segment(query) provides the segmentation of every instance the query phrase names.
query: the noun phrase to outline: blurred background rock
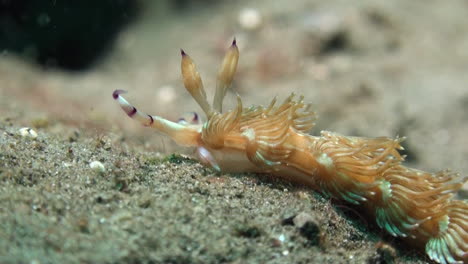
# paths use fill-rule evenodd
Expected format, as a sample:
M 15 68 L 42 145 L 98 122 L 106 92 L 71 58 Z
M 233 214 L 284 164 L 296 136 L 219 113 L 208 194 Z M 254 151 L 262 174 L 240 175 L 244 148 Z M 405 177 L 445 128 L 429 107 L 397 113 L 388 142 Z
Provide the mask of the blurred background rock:
M 111 51 L 115 40 L 119 32 L 130 23 L 137 21 L 146 15 L 158 17 L 162 20 L 170 13 L 179 12 L 186 12 L 201 5 L 215 4 L 217 2 L 212 0 L 198 1 L 180 0 L 172 1 L 168 0 L 158 1 L 130 0 L 106 0 L 98 1 L 86 0 L 82 1 L 38 0 L 1 0 L 0 5 L 0 50 L 4 53 L 13 53 L 30 62 L 37 63 L 46 68 L 53 67 L 73 71 L 85 70 Z

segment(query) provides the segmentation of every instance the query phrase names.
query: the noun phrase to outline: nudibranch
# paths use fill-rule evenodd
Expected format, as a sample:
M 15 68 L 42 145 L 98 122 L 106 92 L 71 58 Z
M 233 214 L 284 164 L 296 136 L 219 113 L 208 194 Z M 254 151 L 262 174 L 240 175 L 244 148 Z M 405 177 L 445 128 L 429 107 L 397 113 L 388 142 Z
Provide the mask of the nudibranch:
M 376 138 L 350 137 L 322 130 L 320 137 L 308 134 L 314 125 L 315 117 L 310 104 L 304 103 L 302 96 L 298 97 L 293 94 L 279 105 L 275 97 L 267 107 L 259 106 L 243 107 L 241 98 L 237 95 L 237 108 L 223 113 L 222 106 L 227 89 L 231 86 L 238 62 L 239 54 L 235 39 L 227 52 L 218 73 L 215 93 L 213 103 L 209 104 L 200 76 L 192 59 L 182 50 L 181 70 L 185 87 L 207 116 L 207 121 L 201 124 L 194 122 L 173 122 L 158 116 L 147 115 L 128 103 L 121 95 L 125 91 L 119 90 L 114 91 L 113 96 L 128 116 L 170 137 L 180 145 L 195 147 L 201 162 L 220 171 L 229 172 L 245 172 L 266 173 L 284 178 L 310 187 L 331 197 L 361 206 L 366 209 L 371 216 L 375 217 L 378 226 L 393 236 L 404 238 L 413 245 L 423 247 L 429 258 L 439 263 L 468 263 L 468 204 L 466 200 L 456 200 L 452 198 L 468 179 L 448 170 L 432 173 L 406 167 L 402 164 L 405 157 L 400 154 L 402 138 L 380 137 Z

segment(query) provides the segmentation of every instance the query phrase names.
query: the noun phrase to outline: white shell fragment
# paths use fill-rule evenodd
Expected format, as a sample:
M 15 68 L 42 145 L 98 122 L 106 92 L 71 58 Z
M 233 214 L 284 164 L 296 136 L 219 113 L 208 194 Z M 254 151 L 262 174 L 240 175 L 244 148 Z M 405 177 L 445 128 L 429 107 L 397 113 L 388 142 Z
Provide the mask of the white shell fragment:
M 176 98 L 176 93 L 174 87 L 170 86 L 171 85 L 167 85 L 159 88 L 157 92 L 157 100 L 160 102 L 168 104 L 173 103 L 173 102 Z
M 28 127 L 24 127 L 20 129 L 19 130 L 19 134 L 23 137 L 33 138 L 37 138 L 38 135 L 36 131 Z
M 238 16 L 238 21 L 242 28 L 246 29 L 247 30 L 255 30 L 259 28 L 262 24 L 262 17 L 260 13 L 257 9 L 251 8 L 246 8 L 242 10 L 241 10 Z
M 101 173 L 105 172 L 105 167 L 101 162 L 97 161 L 92 161 L 90 164 L 90 168 L 99 173 Z

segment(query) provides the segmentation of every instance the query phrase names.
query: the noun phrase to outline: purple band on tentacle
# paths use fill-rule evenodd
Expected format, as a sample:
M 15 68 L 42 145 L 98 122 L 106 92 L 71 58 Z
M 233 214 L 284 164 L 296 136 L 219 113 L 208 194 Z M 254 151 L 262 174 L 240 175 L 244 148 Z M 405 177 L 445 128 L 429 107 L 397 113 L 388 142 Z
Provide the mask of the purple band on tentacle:
M 195 112 L 193 112 L 194 116 L 193 119 L 193 123 L 198 124 L 199 120 L 198 114 Z
M 132 117 L 136 114 L 137 110 L 135 107 L 132 107 L 132 109 L 129 113 L 128 111 L 127 114 L 129 117 Z
M 150 122 L 148 126 L 151 126 L 154 122 L 154 120 L 152 116 L 150 115 L 147 116 L 150 118 Z
M 127 92 L 124 90 L 115 90 L 112 95 L 114 99 L 118 99 L 119 95 Z

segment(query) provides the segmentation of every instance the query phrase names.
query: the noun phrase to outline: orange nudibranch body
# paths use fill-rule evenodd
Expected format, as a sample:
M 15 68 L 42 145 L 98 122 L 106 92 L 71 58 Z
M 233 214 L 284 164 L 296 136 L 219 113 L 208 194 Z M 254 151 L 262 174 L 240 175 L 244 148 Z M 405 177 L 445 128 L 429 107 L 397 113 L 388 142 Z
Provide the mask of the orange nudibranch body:
M 322 130 L 320 137 L 308 134 L 314 125 L 315 113 L 310 110 L 311 105 L 303 102 L 303 97 L 296 98 L 294 93 L 281 104 L 277 104 L 276 97 L 267 107 L 259 106 L 243 107 L 241 99 L 237 95 L 237 108 L 222 114 L 222 103 L 227 90 L 231 85 L 237 67 L 239 52 L 234 40 L 225 57 L 219 71 L 214 100 L 212 106 L 208 103 L 201 78 L 192 59 L 183 50 L 181 67 L 185 87 L 207 115 L 207 121 L 203 124 L 175 123 L 158 116 L 151 116 L 139 111 L 131 105 L 120 95 L 123 91 L 114 91 L 113 97 L 130 117 L 167 135 L 181 145 L 196 147 L 200 161 L 218 170 L 229 172 L 246 172 L 269 173 L 296 182 L 307 185 L 331 197 L 365 207 L 380 227 L 395 237 L 403 237 L 420 247 L 424 247 L 426 254 L 433 260 L 439 263 L 468 263 L 468 205 L 466 201 L 454 200 L 453 196 L 468 179 L 446 170 L 435 174 L 409 168 L 403 165 L 404 157 L 399 152 L 403 138 L 394 139 L 385 137 L 373 138 L 349 137 Z

